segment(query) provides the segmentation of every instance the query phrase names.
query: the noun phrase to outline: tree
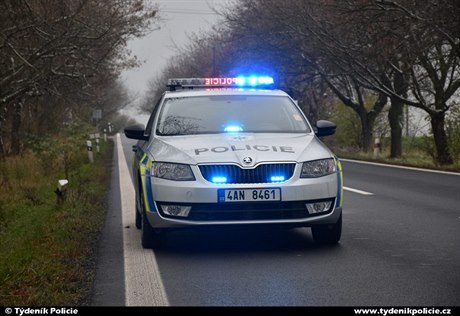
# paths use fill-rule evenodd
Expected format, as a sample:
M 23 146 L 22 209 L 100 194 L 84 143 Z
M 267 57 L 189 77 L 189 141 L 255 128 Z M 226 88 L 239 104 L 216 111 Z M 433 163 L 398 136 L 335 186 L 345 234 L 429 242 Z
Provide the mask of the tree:
M 451 0 L 434 0 L 419 2 L 404 0 L 387 1 L 383 0 L 376 0 L 372 1 L 362 0 L 349 5 L 346 12 L 353 13 L 359 12 L 360 21 L 367 21 L 366 24 L 378 22 L 385 35 L 383 43 L 392 43 L 381 48 L 383 53 L 379 55 L 379 61 L 388 67 L 389 72 L 384 72 L 384 76 L 374 76 L 368 63 L 358 59 L 353 61 L 352 68 L 356 78 L 362 85 L 388 95 L 394 102 L 404 103 L 422 109 L 429 115 L 439 164 L 452 164 L 452 158 L 449 149 L 445 127 L 445 115 L 451 106 L 457 105 L 455 100 L 459 97 L 460 79 L 460 64 L 459 55 L 460 35 L 458 26 L 457 17 L 460 11 L 458 2 Z M 372 42 L 381 37 L 379 32 L 371 36 Z M 363 29 L 361 35 L 369 29 Z M 409 90 L 405 89 L 406 84 Z
M 254 55 L 261 54 L 271 56 L 274 65 L 278 65 L 278 71 L 289 84 L 285 84 L 288 91 L 294 87 L 311 87 L 314 95 L 318 96 L 314 91 L 321 87 L 321 82 L 326 83 L 329 87 L 344 104 L 352 108 L 360 118 L 362 132 L 361 143 L 361 148 L 366 151 L 370 151 L 372 144 L 372 131 L 375 118 L 381 111 L 386 103 L 386 95 L 378 92 L 374 106 L 368 111 L 364 105 L 364 96 L 368 94 L 375 94 L 355 80 L 348 70 L 348 66 L 350 55 L 344 48 L 343 41 L 347 39 L 348 30 L 334 23 L 333 6 L 324 6 L 332 1 L 323 1 L 319 4 L 315 1 L 303 1 L 293 0 L 286 2 L 281 2 L 270 0 L 260 0 L 256 1 L 240 1 L 238 5 L 224 13 L 228 24 L 235 38 L 241 43 L 250 43 L 245 45 L 235 45 L 241 50 L 252 50 Z
M 1 139 L 9 138 L 14 152 L 19 152 L 21 136 L 19 132 L 23 126 L 24 108 L 31 107 L 38 111 L 48 111 L 35 105 L 45 105 L 40 100 L 55 100 L 56 111 L 67 112 L 70 108 L 74 114 L 90 107 L 82 103 L 97 95 L 101 95 L 101 91 L 112 84 L 123 68 L 137 66 L 136 58 L 130 56 L 126 48 L 127 41 L 131 38 L 141 36 L 150 31 L 155 21 L 156 9 L 144 6 L 143 1 L 113 0 L 101 2 L 93 0 L 68 0 L 64 1 L 52 0 L 33 1 L 23 0 L 5 0 L 0 3 L 0 120 L 2 124 Z M 7 126 L 11 130 L 8 137 Z
M 190 43 L 183 47 L 176 47 L 177 52 L 176 56 L 173 56 L 162 70 L 160 74 L 150 79 L 148 83 L 148 88 L 141 102 L 140 110 L 145 112 L 150 113 L 157 102 L 165 91 L 168 79 L 173 78 L 211 77 L 215 75 L 215 61 L 225 58 L 219 53 L 224 51 L 222 43 L 224 42 L 221 38 L 222 36 L 218 33 L 204 33 L 200 34 L 191 34 Z M 219 63 L 219 72 L 223 71 Z M 219 49 L 214 49 L 219 46 Z
M 454 20 L 459 6 L 452 0 L 433 0 L 420 3 L 407 0 L 392 1 L 376 0 L 340 1 L 336 0 L 308 1 L 291 0 L 282 3 L 268 0 L 260 1 L 241 1 L 235 10 L 226 12 L 232 27 L 242 29 L 252 35 L 247 25 L 258 26 L 270 23 L 271 27 L 262 40 L 289 46 L 293 52 L 300 49 L 301 54 L 297 56 L 324 78 L 339 98 L 356 101 L 360 91 L 374 91 L 382 101 L 385 95 L 392 101 L 393 108 L 390 112 L 394 156 L 398 156 L 401 137 L 400 118 L 402 103 L 423 109 L 429 114 L 437 150 L 437 157 L 439 164 L 448 164 L 452 162 L 449 152 L 444 124 L 446 111 L 454 104 L 460 83 L 458 55 L 459 38 L 458 23 L 448 23 Z M 364 114 L 356 102 L 348 102 L 351 107 L 357 110 L 363 126 L 363 149 L 369 149 L 369 125 L 372 121 L 373 113 L 367 123 Z M 382 103 L 378 101 L 372 111 L 378 112 Z M 273 32 L 275 25 L 277 32 Z

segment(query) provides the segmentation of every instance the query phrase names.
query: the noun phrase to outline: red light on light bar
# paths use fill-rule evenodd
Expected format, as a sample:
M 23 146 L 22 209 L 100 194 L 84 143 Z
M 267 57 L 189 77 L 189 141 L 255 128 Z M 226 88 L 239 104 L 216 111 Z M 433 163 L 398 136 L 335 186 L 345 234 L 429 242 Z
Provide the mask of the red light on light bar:
M 204 84 L 207 86 L 216 86 L 231 85 L 235 85 L 236 83 L 236 78 L 204 78 L 205 82 Z

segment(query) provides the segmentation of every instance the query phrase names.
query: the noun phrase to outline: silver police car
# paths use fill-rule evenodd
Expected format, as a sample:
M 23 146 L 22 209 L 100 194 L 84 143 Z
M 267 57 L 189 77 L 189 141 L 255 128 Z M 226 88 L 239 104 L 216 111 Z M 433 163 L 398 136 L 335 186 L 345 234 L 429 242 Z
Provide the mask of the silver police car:
M 341 238 L 342 220 L 343 175 L 340 161 L 317 137 L 332 135 L 337 127 L 329 121 L 318 121 L 314 127 L 308 121 L 293 99 L 283 91 L 272 89 L 273 79 L 269 77 L 237 77 L 233 78 L 209 78 L 171 79 L 168 83 L 169 91 L 165 92 L 153 111 L 146 127 L 140 124 L 125 128 L 125 136 L 139 141 L 134 147 L 133 168 L 133 178 L 136 194 L 136 227 L 142 230 L 142 245 L 146 248 L 158 247 L 165 232 L 172 229 L 189 226 L 274 224 L 295 227 L 311 227 L 314 241 L 323 244 L 337 244 Z

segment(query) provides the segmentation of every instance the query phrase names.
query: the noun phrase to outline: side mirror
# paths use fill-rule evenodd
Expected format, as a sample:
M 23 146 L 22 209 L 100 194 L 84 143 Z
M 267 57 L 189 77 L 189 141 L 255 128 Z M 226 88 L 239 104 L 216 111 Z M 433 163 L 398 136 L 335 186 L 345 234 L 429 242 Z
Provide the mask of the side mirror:
M 316 125 L 317 129 L 316 133 L 315 131 L 316 136 L 321 137 L 333 135 L 336 131 L 336 124 L 332 122 L 325 120 L 319 120 Z
M 124 131 L 125 134 L 127 138 L 141 140 L 148 140 L 150 136 L 146 135 L 145 134 L 145 126 L 142 124 L 137 124 L 125 128 Z

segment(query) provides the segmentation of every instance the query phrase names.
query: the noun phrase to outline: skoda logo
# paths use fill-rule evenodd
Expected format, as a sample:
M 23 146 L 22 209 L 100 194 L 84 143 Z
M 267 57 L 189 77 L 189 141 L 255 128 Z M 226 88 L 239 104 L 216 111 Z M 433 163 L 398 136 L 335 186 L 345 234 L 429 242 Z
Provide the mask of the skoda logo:
M 254 160 L 250 157 L 247 157 L 243 158 L 243 163 L 247 164 L 251 164 L 253 161 Z

